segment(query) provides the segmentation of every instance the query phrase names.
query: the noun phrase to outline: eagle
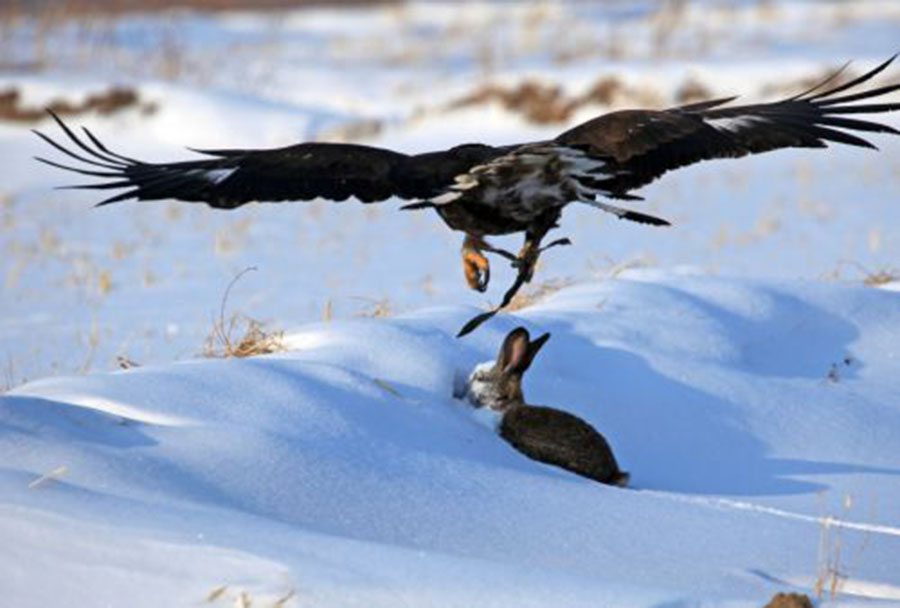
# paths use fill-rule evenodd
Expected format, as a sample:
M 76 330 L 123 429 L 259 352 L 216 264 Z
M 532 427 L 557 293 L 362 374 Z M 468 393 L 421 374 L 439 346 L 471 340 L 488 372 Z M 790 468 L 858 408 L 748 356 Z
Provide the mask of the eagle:
M 251 202 L 307 201 L 322 198 L 338 202 L 353 197 L 365 204 L 397 198 L 412 201 L 402 209 L 433 209 L 449 228 L 463 233 L 462 264 L 468 286 L 484 292 L 491 278 L 487 252 L 505 257 L 518 271 L 499 308 L 472 319 L 459 334 L 463 335 L 508 304 L 521 285 L 531 280 L 539 255 L 549 247 L 571 243 L 565 238 L 542 244 L 547 233 L 558 226 L 563 208 L 572 203 L 586 204 L 626 220 L 660 226 L 669 225 L 666 220 L 621 206 L 612 202 L 642 200 L 633 192 L 672 170 L 706 160 L 741 157 L 785 148 L 826 148 L 830 142 L 874 149 L 874 145 L 853 132 L 900 133 L 894 127 L 851 116 L 900 110 L 900 103 L 873 103 L 871 99 L 900 90 L 900 83 L 857 90 L 895 61 L 897 54 L 870 71 L 841 83 L 836 82 L 846 65 L 812 88 L 776 102 L 733 106 L 734 96 L 663 109 L 629 109 L 610 112 L 573 127 L 551 140 L 505 145 L 469 143 L 442 150 L 411 155 L 379 147 L 346 143 L 307 142 L 274 149 L 240 149 L 192 150 L 206 157 L 182 162 L 148 163 L 113 151 L 85 127 L 81 136 L 50 112 L 68 140 L 67 146 L 38 131 L 33 132 L 60 152 L 80 163 L 76 166 L 38 157 L 39 162 L 102 180 L 63 188 L 115 191 L 98 206 L 129 200 L 173 200 L 205 203 L 214 208 L 233 209 Z M 486 237 L 524 232 L 524 242 L 518 255 L 491 245 Z

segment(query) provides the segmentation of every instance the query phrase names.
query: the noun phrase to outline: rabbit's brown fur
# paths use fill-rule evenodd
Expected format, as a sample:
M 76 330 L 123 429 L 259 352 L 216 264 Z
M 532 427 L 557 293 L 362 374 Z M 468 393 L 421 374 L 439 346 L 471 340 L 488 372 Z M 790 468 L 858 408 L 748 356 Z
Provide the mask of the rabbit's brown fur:
M 545 334 L 532 342 L 526 329 L 520 327 L 509 333 L 500 349 L 497 360 L 492 366 L 478 365 L 470 377 L 467 396 L 476 407 L 487 407 L 502 414 L 499 429 L 500 436 L 521 453 L 535 460 L 560 467 L 580 475 L 606 484 L 625 486 L 629 479 L 628 473 L 622 472 L 606 439 L 589 424 L 576 416 L 555 408 L 527 405 L 524 400 L 521 385 L 523 375 L 549 336 Z

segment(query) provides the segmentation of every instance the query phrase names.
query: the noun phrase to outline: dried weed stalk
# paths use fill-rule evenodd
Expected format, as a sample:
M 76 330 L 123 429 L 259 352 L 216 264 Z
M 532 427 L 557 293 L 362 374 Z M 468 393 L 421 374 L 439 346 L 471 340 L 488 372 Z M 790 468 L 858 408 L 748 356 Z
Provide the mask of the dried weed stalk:
M 834 280 L 842 279 L 841 274 L 842 270 L 845 266 L 849 266 L 857 270 L 862 278 L 862 282 L 865 286 L 872 287 L 877 287 L 894 282 L 900 281 L 900 271 L 893 268 L 884 268 L 874 271 L 870 270 L 858 262 L 851 260 L 840 260 L 834 270 L 826 276 Z
M 356 317 L 365 317 L 378 318 L 389 317 L 393 315 L 393 309 L 390 301 L 386 298 L 378 299 L 359 296 L 353 298 L 370 303 L 370 307 L 355 314 Z
M 447 109 L 451 110 L 496 102 L 501 104 L 506 110 L 523 115 L 528 121 L 539 124 L 549 124 L 567 121 L 581 107 L 590 104 L 611 105 L 623 91 L 625 87 L 617 78 L 610 76 L 599 80 L 584 94 L 576 96 L 567 96 L 561 87 L 533 81 L 526 81 L 513 88 L 490 84 L 481 86 L 469 94 L 450 103 Z
M 523 309 L 533 305 L 544 299 L 550 295 L 564 288 L 574 284 L 575 280 L 571 278 L 563 278 L 561 279 L 552 279 L 539 283 L 526 291 L 516 294 L 505 310 L 512 312 Z
M 853 497 L 848 494 L 843 497 L 842 504 L 842 514 L 837 518 L 830 516 L 821 518 L 820 536 L 817 559 L 817 574 L 813 587 L 817 597 L 820 601 L 826 593 L 832 599 L 839 594 L 849 577 L 849 573 L 854 567 L 871 540 L 871 533 L 866 531 L 861 542 L 856 548 L 855 553 L 847 551 L 851 548 L 842 536 L 843 526 L 841 525 L 854 505 Z M 848 558 L 847 552 L 851 553 Z
M 71 116 L 89 113 L 96 113 L 102 115 L 107 115 L 135 107 L 145 114 L 150 114 L 156 111 L 156 104 L 141 101 L 137 92 L 132 88 L 114 87 L 102 92 L 89 95 L 85 100 L 79 103 L 75 103 L 60 99 L 53 100 L 44 106 L 36 107 L 26 106 L 22 99 L 21 93 L 18 88 L 10 88 L 0 92 L 0 120 L 14 122 L 37 122 L 47 117 L 46 109 L 50 109 L 60 116 Z
M 234 285 L 248 272 L 255 271 L 257 267 L 248 267 L 236 275 L 228 285 L 222 297 L 218 319 L 213 323 L 213 327 L 206 339 L 204 346 L 204 356 L 212 358 L 243 358 L 283 351 L 287 349 L 282 331 L 268 331 L 262 322 L 240 313 L 234 313 L 226 319 L 227 300 Z

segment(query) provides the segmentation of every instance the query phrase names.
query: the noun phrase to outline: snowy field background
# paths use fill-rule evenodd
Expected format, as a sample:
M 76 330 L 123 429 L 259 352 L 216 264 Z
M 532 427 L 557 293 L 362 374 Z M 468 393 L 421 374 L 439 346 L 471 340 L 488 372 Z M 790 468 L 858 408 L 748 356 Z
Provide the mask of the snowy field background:
M 567 209 L 557 236 L 571 237 L 575 246 L 548 251 L 537 274 L 534 303 L 495 319 L 464 341 L 452 337 L 467 318 L 500 298 L 512 274 L 498 259 L 488 295 L 468 291 L 458 265 L 460 238 L 431 213 L 399 213 L 397 202 L 253 205 L 228 213 L 177 203 L 126 203 L 94 210 L 95 195 L 51 189 L 72 179 L 30 158 L 56 155 L 28 131 L 56 132 L 50 121 L 0 120 L 0 281 L 0 486 L 0 605 L 79 605 L 448 606 L 761 606 L 777 589 L 806 592 L 828 606 L 896 606 L 900 599 L 900 299 L 892 277 L 900 266 L 900 138 L 871 137 L 881 150 L 788 151 L 685 168 L 644 189 L 642 209 L 674 221 L 666 230 L 626 224 L 590 209 Z M 613 107 L 673 105 L 696 94 L 758 100 L 794 93 L 849 59 L 862 71 L 900 50 L 900 4 L 862 0 L 853 2 L 625 2 L 561 4 L 417 3 L 361 8 L 128 14 L 89 17 L 4 14 L 0 47 L 0 91 L 18 91 L 18 109 L 38 109 L 60 98 L 75 105 L 114 86 L 135 90 L 140 104 L 114 113 L 71 116 L 120 151 L 152 161 L 193 157 L 184 147 L 264 147 L 311 139 L 357 141 L 415 152 L 471 141 L 506 143 L 544 138 Z M 493 357 L 505 333 L 520 324 L 554 334 L 525 380 L 528 400 L 567 409 L 590 421 L 607 436 L 637 490 L 611 489 L 526 460 L 480 424 L 452 390 L 476 363 Z M 284 334 L 285 352 L 242 360 L 201 358 L 230 280 L 252 265 L 231 291 L 226 314 L 243 313 Z M 519 87 L 536 82 L 544 103 L 536 103 Z M 142 365 L 114 373 L 120 356 Z M 897 82 L 900 67 L 891 67 L 878 82 Z

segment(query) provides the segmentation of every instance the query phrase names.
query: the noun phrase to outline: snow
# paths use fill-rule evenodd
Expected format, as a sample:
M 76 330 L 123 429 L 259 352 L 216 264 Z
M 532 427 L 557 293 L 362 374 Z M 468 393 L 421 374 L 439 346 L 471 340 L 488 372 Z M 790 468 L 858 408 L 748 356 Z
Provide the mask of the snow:
M 835 147 L 825 151 L 790 151 L 681 169 L 643 190 L 633 209 L 673 221 L 669 229 L 633 225 L 582 206 L 568 208 L 559 231 L 575 245 L 546 252 L 536 279 L 546 294 L 518 311 L 499 315 L 462 341 L 453 337 L 465 321 L 499 298 L 513 271 L 495 259 L 489 296 L 467 292 L 459 268 L 459 239 L 430 212 L 396 212 L 396 203 L 255 205 L 228 212 L 177 203 L 125 203 L 93 210 L 91 193 L 51 190 L 70 178 L 30 158 L 54 154 L 21 123 L 0 123 L 3 182 L 0 193 L 0 365 L 5 391 L 0 400 L 0 604 L 25 608 L 66 604 L 89 606 L 448 606 L 761 607 L 777 590 L 806 592 L 826 607 L 895 606 L 900 596 L 900 320 L 898 191 L 900 138 L 869 134 L 881 152 Z M 40 48 L 42 72 L 0 71 L 0 91 L 14 86 L 30 108 L 60 97 L 75 102 L 113 85 L 133 86 L 157 111 L 73 117 L 120 153 L 156 161 L 197 158 L 186 148 L 281 146 L 307 139 L 340 139 L 348 123 L 376 121 L 364 142 L 417 152 L 473 141 L 505 143 L 546 139 L 609 108 L 585 105 L 564 123 L 539 125 L 498 104 L 448 109 L 482 84 L 549 83 L 577 96 L 603 76 L 621 80 L 625 105 L 670 105 L 679 86 L 693 80 L 715 95 L 771 100 L 853 57 L 861 71 L 895 52 L 898 5 L 868 0 L 852 3 L 772 2 L 656 4 L 638 1 L 597 4 L 411 3 L 403 7 L 119 16 L 106 22 L 58 22 L 43 47 L 37 37 L 42 24 L 24 17 L 0 41 L 6 65 L 27 64 Z M 496 436 L 496 421 L 458 397 L 475 365 L 493 359 L 505 334 L 519 325 L 552 335 L 524 379 L 526 401 L 571 411 L 602 431 L 633 483 L 629 489 L 607 487 L 525 458 Z M 243 359 L 198 358 L 214 322 L 239 311 L 284 331 L 285 352 Z M 225 289 L 241 270 L 253 266 L 232 288 L 221 314 Z M 117 355 L 140 365 L 117 370 Z M 897 80 L 894 66 L 877 82 Z M 36 128 L 59 135 L 47 119 Z M 837 570 L 837 595 L 827 592 Z M 516 250 L 517 238 L 496 241 Z
M 443 308 L 387 320 L 343 321 L 305 326 L 289 337 L 295 351 L 247 360 L 188 361 L 111 373 L 39 380 L 9 391 L 2 399 L 4 536 L 18 550 L 2 557 L 4 571 L 39 555 L 53 583 L 22 573 L 4 592 L 14 606 L 42 605 L 46 597 L 132 597 L 135 606 L 196 602 L 221 585 L 271 599 L 296 589 L 299 604 L 356 605 L 471 605 L 475 598 L 488 605 L 586 605 L 655 605 L 669 601 L 755 607 L 778 588 L 795 586 L 808 592 L 818 574 L 817 548 L 828 516 L 847 558 L 847 576 L 865 590 L 881 584 L 884 604 L 899 591 L 900 529 L 893 506 L 900 500 L 900 455 L 897 359 L 899 300 L 893 292 L 868 288 L 695 277 L 659 272 L 565 288 L 518 315 L 509 315 L 464 343 L 452 337 L 469 308 Z M 524 379 L 527 400 L 575 412 L 604 432 L 633 481 L 633 489 L 610 488 L 525 459 L 484 426 L 467 402 L 453 398 L 455 378 L 493 355 L 504 333 L 519 323 L 553 335 Z M 100 590 L 70 588 L 111 568 L 129 570 L 103 580 Z M 63 465 L 67 473 L 30 490 L 30 480 Z

